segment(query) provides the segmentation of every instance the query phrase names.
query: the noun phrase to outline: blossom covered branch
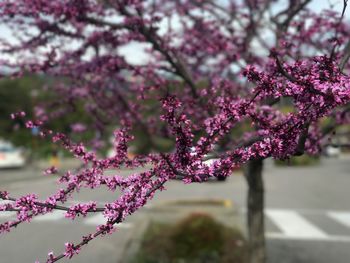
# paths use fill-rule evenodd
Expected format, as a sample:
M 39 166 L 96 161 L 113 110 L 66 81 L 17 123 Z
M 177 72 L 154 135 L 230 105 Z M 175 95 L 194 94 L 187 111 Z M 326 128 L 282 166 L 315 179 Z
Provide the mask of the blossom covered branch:
M 55 262 L 65 257 L 70 258 L 80 252 L 81 248 L 95 238 L 112 232 L 125 218 L 145 205 L 170 179 L 181 178 L 186 183 L 203 182 L 212 177 L 229 177 L 233 169 L 253 160 L 269 158 L 284 159 L 305 153 L 318 154 L 327 140 L 328 132 L 349 121 L 350 78 L 347 74 L 348 48 L 343 46 L 348 40 L 350 28 L 343 18 L 346 6 L 342 12 L 326 10 L 318 14 L 306 8 L 310 1 L 298 1 L 296 5 L 272 15 L 273 1 L 230 1 L 226 4 L 218 4 L 214 1 L 150 1 L 128 0 L 110 1 L 75 0 L 65 1 L 24 0 L 5 0 L 0 3 L 0 18 L 17 39 L 0 39 L 0 64 L 10 72 L 7 76 L 18 77 L 26 73 L 43 74 L 55 80 L 50 87 L 59 99 L 42 104 L 34 119 L 24 121 L 27 128 L 39 127 L 41 137 L 60 145 L 81 161 L 82 167 L 74 171 L 66 171 L 59 176 L 60 190 L 43 199 L 34 194 L 14 197 L 4 190 L 0 191 L 0 199 L 7 200 L 6 204 L 0 206 L 0 211 L 16 211 L 16 220 L 0 223 L 0 233 L 10 232 L 14 227 L 57 209 L 65 211 L 66 218 L 74 220 L 78 216 L 85 216 L 89 213 L 103 213 L 107 221 L 94 232 L 83 237 L 80 243 L 66 243 L 64 252 L 56 256 L 50 252 L 46 262 Z M 78 106 L 82 105 L 93 121 L 89 128 L 96 131 L 96 138 L 91 142 L 75 142 L 66 134 L 50 129 L 50 120 L 66 116 Z M 68 206 L 64 204 L 81 188 L 95 189 L 105 187 L 118 197 L 115 201 L 106 203 L 100 208 L 95 201 Z M 95 150 L 101 143 L 102 134 L 108 134 L 110 127 L 118 127 L 114 133 L 114 157 L 100 158 Z M 128 157 L 129 146 L 141 132 L 146 138 L 148 151 L 133 158 Z M 125 50 L 130 43 L 138 43 L 146 57 L 145 61 L 133 61 Z M 108 175 L 107 170 L 142 169 L 127 177 L 119 175 Z M 174 150 L 164 150 L 159 144 L 160 139 L 168 141 Z M 47 176 L 59 173 L 55 166 L 44 171 Z M 291 109 L 287 114 L 281 108 L 282 101 L 287 101 Z M 332 127 L 321 127 L 325 117 L 331 119 Z M 14 121 L 26 118 L 22 112 L 13 114 Z M 210 153 L 217 158 L 212 162 L 206 162 Z M 330 38 L 328 32 L 334 32 Z

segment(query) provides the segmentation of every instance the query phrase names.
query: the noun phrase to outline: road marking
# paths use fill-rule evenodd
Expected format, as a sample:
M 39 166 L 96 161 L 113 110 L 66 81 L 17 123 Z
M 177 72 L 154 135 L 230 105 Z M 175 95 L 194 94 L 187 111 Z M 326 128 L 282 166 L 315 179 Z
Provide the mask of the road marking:
M 96 225 L 104 224 L 106 223 L 106 219 L 102 214 L 98 214 L 98 215 L 93 216 L 85 220 L 84 219 L 84 223 L 89 225 L 93 225 L 98 226 Z M 132 226 L 132 224 L 130 223 L 121 223 L 116 225 L 117 228 L 131 228 Z
M 336 221 L 340 223 L 345 226 L 350 228 L 350 212 L 339 212 L 331 211 L 327 213 L 327 215 Z
M 271 232 L 266 232 L 265 234 L 267 238 L 272 239 L 291 240 L 295 240 L 314 241 L 318 241 L 337 242 L 350 242 L 350 236 L 328 235 L 330 236 L 322 237 L 294 237 L 288 236 L 283 233 Z
M 131 223 L 120 223 L 116 225 L 117 230 L 119 228 L 128 229 L 133 227 L 133 224 Z
M 12 216 L 12 217 L 16 215 L 16 212 L 10 211 L 0 211 L 0 218 L 7 218 Z M 4 205 L 9 203 L 13 203 L 12 201 L 6 200 L 0 200 L 0 205 Z
M 65 217 L 65 212 L 60 210 L 55 210 L 51 212 L 44 215 L 41 215 L 34 218 L 33 221 L 54 221 L 62 219 Z
M 12 212 L 11 210 L 11 212 L 7 211 L 0 211 L 0 218 L 7 218 L 12 216 L 12 217 L 16 215 L 16 212 Z
M 97 225 L 106 223 L 106 219 L 100 212 L 100 214 L 90 217 L 85 220 L 84 221 L 85 224 L 92 225 Z
M 288 210 L 267 210 L 266 213 L 268 217 L 272 220 L 283 233 L 286 238 L 299 239 L 327 239 L 328 235 L 320 229 L 312 224 L 307 220 L 296 212 Z
M 10 204 L 8 203 L 13 204 L 14 204 L 14 202 L 9 200 L 0 200 L 0 205 Z

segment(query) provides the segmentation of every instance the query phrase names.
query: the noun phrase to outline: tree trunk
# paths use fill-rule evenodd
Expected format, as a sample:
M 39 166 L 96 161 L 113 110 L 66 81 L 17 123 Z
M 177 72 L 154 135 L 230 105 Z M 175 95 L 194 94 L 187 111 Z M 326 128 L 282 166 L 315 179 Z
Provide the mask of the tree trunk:
M 244 174 L 248 184 L 249 190 L 248 189 L 247 208 L 247 219 L 248 229 L 249 249 L 250 263 L 266 263 L 265 237 L 264 214 L 264 187 L 262 174 L 263 170 L 263 160 L 259 159 L 260 160 L 255 160 L 249 161 L 245 168 Z

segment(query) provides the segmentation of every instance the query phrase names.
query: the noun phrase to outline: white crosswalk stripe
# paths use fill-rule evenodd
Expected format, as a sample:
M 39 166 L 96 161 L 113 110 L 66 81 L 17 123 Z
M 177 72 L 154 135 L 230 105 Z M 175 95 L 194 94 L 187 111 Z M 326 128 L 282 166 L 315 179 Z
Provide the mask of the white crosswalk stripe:
M 323 231 L 316 226 L 311 223 L 297 212 L 290 210 L 266 210 L 266 214 L 273 222 L 282 232 L 286 238 L 297 239 L 327 239 L 328 235 Z
M 1 218 L 8 219 L 10 217 L 14 217 L 16 214 L 16 212 L 0 211 L 0 220 Z
M 60 210 L 55 210 L 50 213 L 48 213 L 44 215 L 42 215 L 35 217 L 33 221 L 54 221 L 59 220 L 65 218 L 65 212 Z
M 16 212 L 4 211 L 0 211 L 0 220 L 1 218 L 8 219 L 10 217 L 14 217 L 16 214 Z M 4 200 L 0 200 L 0 205 L 4 205 L 8 203 L 12 203 L 12 201 Z
M 55 223 L 62 222 L 68 222 L 65 220 L 65 213 L 67 212 L 60 210 L 53 210 L 53 211 L 44 215 L 40 215 L 35 217 L 32 222 L 42 223 L 47 222 Z M 101 212 L 97 214 L 92 214 L 87 217 L 88 218 L 83 218 L 80 222 L 86 225 L 91 225 L 95 226 L 106 223 L 106 219 Z M 0 211 L 0 220 L 4 221 L 11 220 L 16 216 L 16 212 Z M 133 227 L 133 225 L 129 223 L 122 223 L 117 225 L 120 228 L 129 228 Z M 11 201 L 4 200 L 0 200 L 0 205 L 2 204 L 11 203 Z M 80 202 L 73 202 L 76 203 L 82 203 Z M 73 204 L 68 204 L 68 206 L 72 205 Z
M 266 234 L 267 238 L 280 239 L 309 240 L 331 241 L 342 242 L 350 242 L 350 235 L 332 235 L 327 232 L 327 225 L 316 226 L 313 222 L 308 220 L 304 215 L 310 215 L 314 216 L 327 217 L 337 222 L 346 228 L 350 228 L 350 211 L 332 211 L 309 209 L 294 210 L 288 209 L 266 209 L 265 214 L 270 221 L 279 229 L 279 231 L 271 232 L 268 228 Z M 65 217 L 65 211 L 55 210 L 50 213 L 38 216 L 32 221 L 39 223 L 49 222 L 54 223 L 62 223 L 66 222 Z M 106 219 L 101 212 L 96 214 L 91 214 L 85 218 L 81 218 L 80 223 L 87 225 L 95 226 L 106 223 Z M 0 221 L 9 220 L 15 217 L 16 212 L 8 212 L 0 211 Z M 129 228 L 133 227 L 133 223 L 120 223 L 118 228 Z M 0 204 L 4 204 L 10 202 L 1 200 Z
M 0 205 L 4 205 L 10 203 L 14 203 L 14 202 L 7 200 L 0 200 Z
M 106 223 L 106 218 L 101 214 L 97 214 L 99 215 L 95 215 L 87 219 L 86 219 L 84 223 L 90 225 L 97 225 L 95 226 Z M 128 223 L 121 223 L 116 227 L 123 228 L 131 228 L 132 226 L 132 224 Z
M 274 239 L 291 240 L 300 240 L 319 241 L 338 242 L 350 242 L 350 236 L 330 235 L 326 237 L 305 237 L 301 238 L 296 236 L 290 237 L 292 236 L 288 236 L 282 233 L 271 232 L 267 232 L 266 234 L 265 232 L 266 237 L 270 239 Z
M 102 224 L 106 222 L 106 218 L 101 214 L 97 214 L 97 215 L 92 216 L 85 220 L 85 223 L 89 225 L 97 225 Z
M 331 211 L 327 213 L 330 218 L 331 216 L 331 218 L 345 226 L 350 228 L 350 212 L 339 212 Z

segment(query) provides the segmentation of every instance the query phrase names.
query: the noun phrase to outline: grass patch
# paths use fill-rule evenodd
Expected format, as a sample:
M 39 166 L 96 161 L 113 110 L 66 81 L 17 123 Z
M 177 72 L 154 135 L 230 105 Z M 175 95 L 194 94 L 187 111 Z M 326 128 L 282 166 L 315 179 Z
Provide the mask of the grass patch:
M 238 230 L 227 227 L 216 221 L 209 215 L 205 214 L 195 213 L 187 217 L 176 224 L 173 225 L 161 223 L 151 223 L 143 238 L 140 249 L 136 256 L 130 261 L 133 263 L 212 263 L 247 263 L 247 245 L 242 235 Z

